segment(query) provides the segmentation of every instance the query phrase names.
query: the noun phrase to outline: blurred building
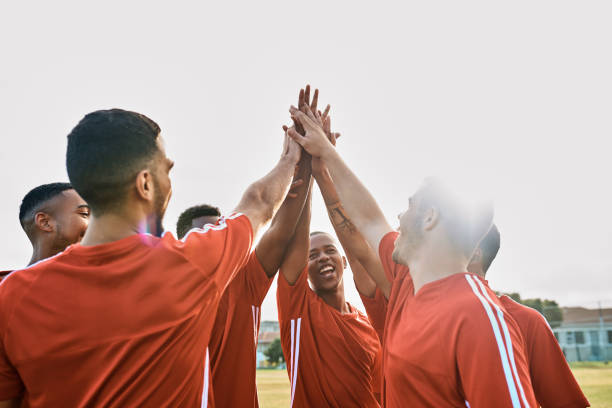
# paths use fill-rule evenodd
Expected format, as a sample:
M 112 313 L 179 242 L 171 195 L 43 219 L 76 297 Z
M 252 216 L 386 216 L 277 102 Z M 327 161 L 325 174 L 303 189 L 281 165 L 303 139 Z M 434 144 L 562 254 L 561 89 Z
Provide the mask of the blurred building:
M 579 307 L 562 307 L 563 320 L 560 326 L 552 329 L 568 361 L 608 361 L 612 360 L 612 308 L 602 309 L 590 309 Z
M 257 367 L 262 368 L 267 366 L 267 359 L 264 352 L 270 345 L 275 339 L 280 339 L 280 329 L 278 321 L 262 321 L 260 325 L 260 329 L 258 337 L 257 354 Z

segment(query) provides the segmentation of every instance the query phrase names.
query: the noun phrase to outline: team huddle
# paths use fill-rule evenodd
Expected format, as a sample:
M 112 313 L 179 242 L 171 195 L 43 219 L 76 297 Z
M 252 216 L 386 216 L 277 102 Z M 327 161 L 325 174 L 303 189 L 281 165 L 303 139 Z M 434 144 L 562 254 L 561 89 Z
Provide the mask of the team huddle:
M 290 407 L 589 407 L 548 324 L 539 313 L 493 291 L 485 277 L 499 249 L 501 236 L 493 221 L 493 206 L 488 202 L 466 199 L 451 185 L 430 177 L 410 196 L 408 208 L 399 216 L 399 229 L 393 230 L 374 198 L 334 148 L 340 135 L 331 131 L 330 107 L 318 110 L 318 89 L 311 96 L 309 86 L 299 92 L 298 107 L 290 106 L 291 127 L 286 127 L 281 157 L 271 171 L 248 187 L 233 211 L 224 217 L 216 206 L 204 203 L 187 209 L 178 218 L 176 235 L 163 229 L 162 220 L 172 192 L 169 174 L 174 163 L 166 155 L 159 125 L 142 114 L 118 109 L 96 111 L 85 116 L 68 135 L 66 166 L 70 183 L 53 183 L 36 187 L 23 198 L 18 218 L 34 249 L 30 263 L 23 269 L 0 272 L 0 407 L 197 407 L 259 407 L 256 386 L 256 354 L 262 302 L 278 273 L 277 300 L 282 345 L 290 384 Z M 315 181 L 323 197 L 335 235 L 310 229 L 312 192 Z M 349 265 L 366 314 L 345 300 L 343 272 Z M 254 249 L 255 236 L 270 222 Z M 209 204 L 216 197 L 202 197 Z

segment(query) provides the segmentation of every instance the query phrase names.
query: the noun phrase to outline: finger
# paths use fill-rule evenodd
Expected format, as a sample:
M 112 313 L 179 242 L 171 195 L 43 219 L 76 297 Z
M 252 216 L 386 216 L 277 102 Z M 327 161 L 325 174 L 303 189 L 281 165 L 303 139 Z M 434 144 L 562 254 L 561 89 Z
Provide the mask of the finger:
M 297 198 L 298 194 L 296 193 L 289 192 L 287 195 L 287 197 L 292 198 Z
M 285 133 L 288 129 L 288 127 L 286 125 L 283 125 L 282 127 Z
M 328 104 L 325 109 L 323 113 L 322 117 L 325 118 L 328 116 L 330 109 L 330 105 Z
M 304 102 L 306 105 L 310 105 L 310 85 L 306 85 L 305 93 L 304 98 Z
M 339 133 L 334 133 L 334 136 L 336 139 L 340 138 L 341 134 Z
M 319 91 L 318 89 L 315 89 L 312 102 L 311 105 L 311 109 L 314 113 L 315 112 L 317 111 L 317 107 Z
M 317 125 L 313 120 L 308 117 L 308 115 L 301 111 L 297 111 L 292 115 L 292 119 L 294 116 L 298 122 L 299 123 L 305 128 L 308 126 L 312 128 L 316 128 L 318 126 Z
M 324 122 L 323 125 L 323 129 L 324 131 L 328 136 L 331 132 L 331 119 L 330 117 L 326 117 Z
M 295 129 L 290 129 L 286 132 L 289 137 L 290 138 L 297 143 L 302 146 L 305 142 L 305 137 L 300 135 Z
M 298 107 L 301 108 L 304 104 L 304 89 L 300 89 L 298 101 Z

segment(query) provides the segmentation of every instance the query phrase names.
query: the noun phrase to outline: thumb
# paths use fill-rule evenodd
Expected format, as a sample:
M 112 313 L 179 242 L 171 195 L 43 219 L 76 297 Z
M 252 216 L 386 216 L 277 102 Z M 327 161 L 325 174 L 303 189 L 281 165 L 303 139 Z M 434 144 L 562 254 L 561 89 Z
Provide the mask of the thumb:
M 305 137 L 301 135 L 293 128 L 289 128 L 287 131 L 287 135 L 294 141 L 298 143 L 301 146 L 303 146 L 305 142 Z

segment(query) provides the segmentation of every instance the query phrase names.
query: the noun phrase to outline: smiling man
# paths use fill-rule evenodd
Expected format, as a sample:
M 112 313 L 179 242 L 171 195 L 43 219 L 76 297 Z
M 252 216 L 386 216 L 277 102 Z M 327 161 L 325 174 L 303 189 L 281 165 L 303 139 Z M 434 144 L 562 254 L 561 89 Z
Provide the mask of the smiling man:
M 323 232 L 308 233 L 310 222 L 310 201 L 304 209 L 294 236 L 281 267 L 278 281 L 277 298 L 282 345 L 290 380 L 291 407 L 380 407 L 377 399 L 381 372 L 381 356 L 378 336 L 366 316 L 345 300 L 343 274 L 348 263 L 339 250 L 339 246 L 332 236 Z
M 24 197 L 20 206 L 19 219 L 21 225 L 32 245 L 33 251 L 28 266 L 57 254 L 66 249 L 69 245 L 80 242 L 87 228 L 90 212 L 90 208 L 69 183 L 58 183 L 42 184 L 28 192 Z M 11 272 L 12 271 L 0 271 L 0 280 Z

